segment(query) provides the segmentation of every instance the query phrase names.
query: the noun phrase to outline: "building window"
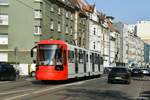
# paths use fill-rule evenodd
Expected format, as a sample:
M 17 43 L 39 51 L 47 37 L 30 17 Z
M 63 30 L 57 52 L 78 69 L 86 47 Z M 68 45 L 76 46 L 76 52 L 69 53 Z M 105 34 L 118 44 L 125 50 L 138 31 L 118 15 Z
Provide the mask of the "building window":
M 0 62 L 8 62 L 8 53 L 0 53 Z
M 8 5 L 9 4 L 9 0 L 0 0 L 0 5 Z
M 1 34 L 0 32 L 0 45 L 7 45 L 8 43 L 8 34 Z
M 54 23 L 53 19 L 51 19 L 50 24 L 50 29 L 53 30 L 54 28 Z
M 74 28 L 70 27 L 70 34 L 73 35 L 73 29 Z
M 66 25 L 66 31 L 64 32 L 69 33 L 68 25 Z
M 58 22 L 58 32 L 61 32 L 61 24 L 62 23 Z
M 51 5 L 50 10 L 52 12 L 54 12 L 54 5 Z
M 93 42 L 93 47 L 95 50 L 95 42 Z
M 35 10 L 34 13 L 34 18 L 42 18 L 42 11 L 40 10 Z
M 69 12 L 66 12 L 66 18 L 69 18 Z
M 82 23 L 84 25 L 86 25 L 86 21 L 84 19 Z
M 61 8 L 58 8 L 58 14 L 61 15 Z
M 96 28 L 94 26 L 94 31 L 93 32 L 95 36 L 96 33 Z
M 70 19 L 73 20 L 73 14 L 71 14 Z
M 42 0 L 33 0 L 36 2 L 42 2 Z
M 8 15 L 0 15 L 0 25 L 8 25 Z
M 37 35 L 41 35 L 42 34 L 41 30 L 41 26 L 35 26 L 34 29 L 34 34 Z

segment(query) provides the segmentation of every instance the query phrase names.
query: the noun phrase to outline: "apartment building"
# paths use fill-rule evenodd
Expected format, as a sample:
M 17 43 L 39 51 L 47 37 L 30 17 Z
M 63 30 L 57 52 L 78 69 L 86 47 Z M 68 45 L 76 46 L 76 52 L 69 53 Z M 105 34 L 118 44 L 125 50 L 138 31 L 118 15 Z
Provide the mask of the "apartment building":
M 73 44 L 73 40 L 74 36 L 73 35 L 75 23 L 74 21 L 75 11 L 74 7 L 70 2 L 63 0 L 56 0 L 58 1 L 52 0 L 0 0 L 0 52 L 0 61 L 13 62 L 26 63 L 30 63 L 33 61 L 30 57 L 30 50 L 39 40 L 46 39 L 62 39 L 71 44 Z
M 146 43 L 150 44 L 150 29 L 149 31 L 150 27 L 150 21 L 145 21 L 147 20 L 143 21 L 145 20 L 141 21 L 138 21 L 136 25 L 136 32 L 139 37 Z
M 141 39 L 141 38 L 136 35 L 135 29 L 135 25 L 132 25 L 124 24 L 124 33 L 123 33 L 125 37 L 123 37 L 125 41 L 124 40 L 124 45 L 125 49 L 123 50 L 125 50 L 124 54 L 125 60 L 127 62 L 125 62 L 127 66 L 133 66 L 140 67 L 144 66 L 144 43 Z
M 104 65 L 105 67 L 112 66 L 116 66 L 120 64 L 121 62 L 120 58 L 121 56 L 121 36 L 118 30 L 115 26 L 114 24 L 113 26 L 113 17 L 109 16 L 106 16 L 103 14 L 102 13 L 100 18 L 102 21 L 101 20 L 102 32 L 101 45 L 101 49 L 102 47 L 101 52 L 102 53 L 104 60 Z
M 102 32 L 102 27 L 100 25 L 100 21 L 98 15 L 98 10 L 97 12 L 96 7 L 93 12 L 93 14 L 92 12 L 89 16 L 89 37 L 88 35 L 89 41 L 89 47 L 87 47 L 91 50 L 99 51 L 100 53 L 101 49 L 101 42 L 102 34 L 101 30 Z
M 146 43 L 144 43 L 144 57 L 145 67 L 149 67 L 150 69 L 150 45 Z

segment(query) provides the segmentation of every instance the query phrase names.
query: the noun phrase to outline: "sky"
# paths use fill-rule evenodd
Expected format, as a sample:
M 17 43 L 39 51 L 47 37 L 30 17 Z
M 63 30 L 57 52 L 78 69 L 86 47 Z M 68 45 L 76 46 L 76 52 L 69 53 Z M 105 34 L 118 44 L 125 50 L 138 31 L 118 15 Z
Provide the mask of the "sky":
M 150 0 L 87 0 L 88 3 L 93 4 L 95 3 L 97 8 L 97 10 L 101 11 L 107 15 L 109 16 L 113 16 L 115 18 L 114 21 L 119 21 L 129 24 L 134 24 L 138 21 L 143 20 L 150 20 Z

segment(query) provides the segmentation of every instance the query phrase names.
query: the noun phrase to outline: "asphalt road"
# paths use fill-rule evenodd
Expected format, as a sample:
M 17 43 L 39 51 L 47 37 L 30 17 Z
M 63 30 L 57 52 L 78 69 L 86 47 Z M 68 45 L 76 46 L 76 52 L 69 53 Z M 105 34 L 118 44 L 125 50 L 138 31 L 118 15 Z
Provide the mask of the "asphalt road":
M 75 82 L 68 82 L 62 83 L 50 82 L 46 84 L 41 83 L 43 82 L 37 81 L 33 78 L 28 78 L 25 80 L 20 80 L 9 82 L 11 81 L 1 81 L 0 84 L 0 100 L 150 100 L 150 77 L 144 77 L 143 79 L 137 78 L 132 79 L 132 81 L 130 85 L 120 83 L 118 84 L 108 84 L 107 81 L 107 77 L 105 76 L 102 77 L 88 80 L 77 81 Z

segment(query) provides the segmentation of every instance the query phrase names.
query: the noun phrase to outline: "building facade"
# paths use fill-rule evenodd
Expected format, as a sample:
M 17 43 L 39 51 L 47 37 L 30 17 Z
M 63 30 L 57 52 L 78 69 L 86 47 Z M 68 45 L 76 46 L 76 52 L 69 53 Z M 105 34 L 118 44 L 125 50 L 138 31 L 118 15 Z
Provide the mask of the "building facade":
M 120 58 L 121 60 L 120 56 L 121 57 L 120 55 L 121 51 L 120 44 L 121 46 L 121 39 L 119 31 L 118 32 L 117 27 L 116 29 L 114 24 L 113 26 L 113 21 L 112 23 L 113 18 L 109 16 L 107 17 L 102 14 L 100 18 L 100 19 L 102 20 L 101 24 L 102 28 L 101 45 L 101 52 L 103 56 L 104 62 L 104 67 L 115 66 L 116 66 L 121 63 Z M 105 19 L 101 19 L 101 18 L 103 18 Z
M 143 67 L 149 67 L 150 69 L 150 45 L 146 43 L 144 43 L 144 58 L 145 66 Z
M 120 35 L 113 26 L 113 23 L 110 16 L 107 16 L 101 12 L 97 11 L 95 7 L 85 3 L 84 0 L 0 0 L 0 57 L 0 61 L 12 62 L 27 63 L 31 63 L 33 59 L 30 56 L 30 50 L 35 46 L 38 41 L 45 39 L 52 39 L 63 40 L 71 44 L 81 47 L 100 52 L 104 62 L 104 66 L 116 66 L 116 63 L 121 63 L 121 37 Z
M 150 25 L 150 21 L 138 21 L 136 25 L 136 32 L 139 37 L 145 42 L 149 44 L 150 44 L 150 29 L 149 31 Z
M 30 49 L 35 46 L 36 42 L 43 39 L 62 39 L 71 44 L 73 44 L 74 34 L 75 20 L 74 22 L 75 15 L 75 11 L 74 7 L 70 2 L 62 0 L 56 0 L 58 1 L 50 0 L 20 0 L 22 1 L 14 0 L 0 0 L 0 52 L 0 61 L 13 62 L 27 63 L 31 63 L 33 61 L 30 57 Z
M 102 31 L 101 33 L 102 28 L 101 28 L 99 19 L 97 10 L 96 9 L 95 7 L 93 14 L 92 12 L 89 16 L 89 37 L 88 35 L 89 41 L 89 47 L 87 47 L 91 50 L 97 51 L 100 52 L 101 50 L 101 40 L 102 36 L 101 38 L 102 34 Z
M 144 43 L 141 39 L 141 38 L 136 35 L 135 29 L 135 25 L 130 25 L 124 24 L 124 30 L 123 32 L 124 36 L 123 34 L 124 38 L 123 36 L 124 40 L 124 44 L 123 42 L 124 46 L 124 50 L 122 51 L 124 51 L 123 56 L 124 54 L 124 60 L 126 64 L 126 66 L 141 67 L 144 65 Z

